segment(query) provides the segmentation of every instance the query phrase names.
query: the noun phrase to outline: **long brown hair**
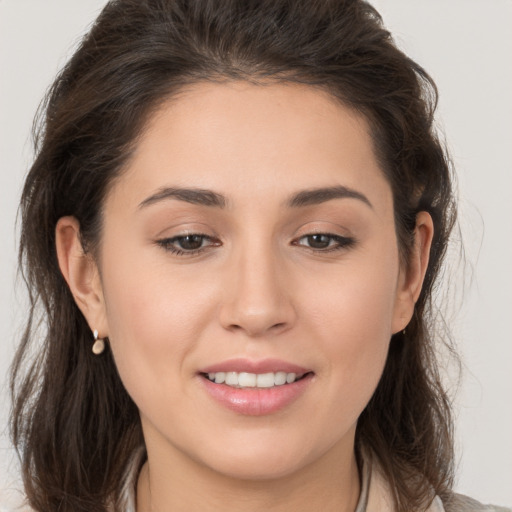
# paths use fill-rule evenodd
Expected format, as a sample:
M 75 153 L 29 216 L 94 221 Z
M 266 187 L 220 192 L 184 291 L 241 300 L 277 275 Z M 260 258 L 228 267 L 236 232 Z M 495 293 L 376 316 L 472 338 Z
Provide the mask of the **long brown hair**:
M 12 369 L 11 386 L 13 398 L 12 437 L 21 457 L 25 489 L 30 504 L 36 511 L 105 511 L 118 495 L 129 456 L 143 441 L 137 408 L 123 387 L 110 352 L 96 359 L 91 352 L 91 333 L 60 272 L 56 258 L 55 227 L 60 216 L 72 215 L 80 221 L 82 246 L 94 256 L 101 240 L 102 204 L 109 187 L 121 173 L 150 114 L 184 85 L 205 80 L 293 81 L 322 88 L 369 119 L 379 164 L 392 187 L 397 235 L 402 259 L 407 262 L 417 212 L 424 210 L 432 215 L 435 231 L 425 283 L 408 330 L 393 336 L 385 369 L 376 392 L 358 420 L 356 450 L 370 450 L 379 461 L 393 487 L 398 511 L 423 510 L 435 495 L 450 496 L 453 464 L 452 427 L 449 401 L 439 378 L 433 329 L 432 294 L 455 216 L 449 160 L 432 127 L 438 91 L 423 69 L 397 49 L 374 8 L 361 0 L 110 0 L 52 86 L 42 107 L 39 128 L 35 136 L 36 158 L 27 177 L 21 200 L 20 266 L 30 294 L 31 310 Z

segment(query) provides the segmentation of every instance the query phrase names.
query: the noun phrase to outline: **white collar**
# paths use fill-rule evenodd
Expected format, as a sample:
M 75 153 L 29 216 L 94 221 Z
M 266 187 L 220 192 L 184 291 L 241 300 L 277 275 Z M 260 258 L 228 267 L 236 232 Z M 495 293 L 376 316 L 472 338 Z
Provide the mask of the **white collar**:
M 369 457 L 364 460 L 361 475 L 361 494 L 355 512 L 394 512 L 395 508 L 392 494 L 389 483 L 378 465 Z M 136 512 L 136 489 L 139 473 L 146 456 L 145 447 L 140 447 L 134 454 L 131 459 L 126 471 L 123 488 L 121 494 L 116 510 L 122 510 L 125 512 Z M 440 499 L 436 497 L 426 512 L 445 512 L 444 508 Z

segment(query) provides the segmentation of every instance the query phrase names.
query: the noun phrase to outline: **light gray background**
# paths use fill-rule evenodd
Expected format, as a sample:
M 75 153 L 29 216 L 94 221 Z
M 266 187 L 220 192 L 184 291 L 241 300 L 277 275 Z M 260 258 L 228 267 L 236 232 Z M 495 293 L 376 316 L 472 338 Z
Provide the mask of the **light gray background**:
M 455 276 L 445 291 L 452 299 L 464 295 L 463 308 L 451 307 L 458 315 L 450 321 L 466 367 L 456 405 L 459 471 L 456 489 L 483 501 L 512 505 L 512 336 L 510 327 L 512 311 L 512 0 L 373 0 L 401 47 L 428 70 L 437 82 L 441 95 L 438 121 L 449 143 L 459 175 L 461 227 L 467 265 L 463 279 L 458 251 L 451 253 L 452 267 L 447 276 Z M 0 238 L 2 244 L 0 254 L 0 374 L 2 386 L 0 397 L 0 488 L 16 486 L 16 464 L 4 431 L 9 411 L 5 377 L 23 319 L 23 292 L 20 286 L 15 290 L 16 247 L 14 225 L 22 180 L 32 158 L 29 134 L 33 115 L 45 90 L 105 1 L 101 0 L 0 0 Z

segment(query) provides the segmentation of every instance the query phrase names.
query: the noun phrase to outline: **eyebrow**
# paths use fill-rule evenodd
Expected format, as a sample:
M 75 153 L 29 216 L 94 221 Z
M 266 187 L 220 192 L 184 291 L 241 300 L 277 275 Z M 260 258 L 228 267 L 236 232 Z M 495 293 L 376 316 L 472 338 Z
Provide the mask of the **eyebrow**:
M 228 200 L 221 194 L 208 189 L 192 188 L 170 187 L 165 187 L 160 189 L 155 193 L 144 200 L 139 205 L 139 209 L 141 209 L 164 200 L 175 199 L 197 205 L 212 207 L 225 208 Z M 335 199 L 342 199 L 347 198 L 356 199 L 361 201 L 368 206 L 373 209 L 373 206 L 365 195 L 353 189 L 343 186 L 337 186 L 333 187 L 326 187 L 304 190 L 297 193 L 290 197 L 286 203 L 287 207 L 294 208 L 320 204 Z
M 362 193 L 348 187 L 342 186 L 337 186 L 333 187 L 328 187 L 312 189 L 301 191 L 291 197 L 288 202 L 288 206 L 294 208 L 320 204 L 335 199 L 341 199 L 348 198 L 360 200 L 368 206 L 373 209 L 373 206 L 367 197 Z
M 193 204 L 214 207 L 224 208 L 226 205 L 226 200 L 224 196 L 218 193 L 209 190 L 197 188 L 188 188 L 166 187 L 159 190 L 154 194 L 147 198 L 139 204 L 139 209 L 143 208 L 158 202 L 169 199 L 176 199 Z

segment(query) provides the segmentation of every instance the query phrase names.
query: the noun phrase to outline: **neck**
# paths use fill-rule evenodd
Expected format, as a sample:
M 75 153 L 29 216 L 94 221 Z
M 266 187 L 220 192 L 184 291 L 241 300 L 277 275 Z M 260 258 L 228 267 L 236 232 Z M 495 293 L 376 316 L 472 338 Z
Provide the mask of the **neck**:
M 360 482 L 358 469 L 353 449 L 348 453 L 341 447 L 335 447 L 313 463 L 290 474 L 278 478 L 253 480 L 236 478 L 219 473 L 192 460 L 178 450 L 174 450 L 171 457 L 163 457 L 161 450 L 153 452 L 148 445 L 148 459 L 140 474 L 137 489 L 137 512 L 169 512 L 179 510 L 202 510 L 202 512 L 215 512 L 219 510 L 242 512 L 285 512 L 309 512 L 313 510 L 321 510 L 325 512 L 353 512 L 356 508 L 360 492 Z

